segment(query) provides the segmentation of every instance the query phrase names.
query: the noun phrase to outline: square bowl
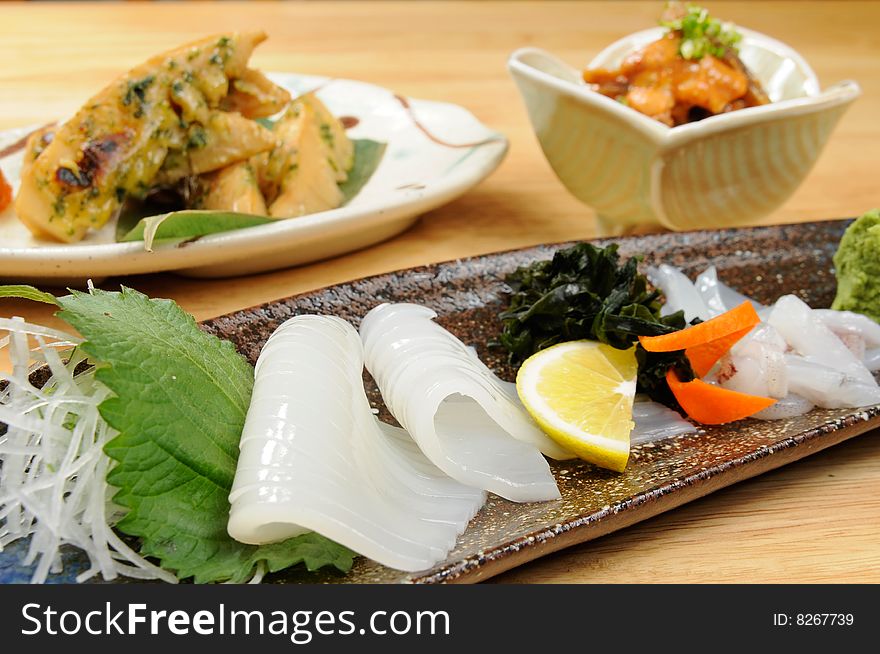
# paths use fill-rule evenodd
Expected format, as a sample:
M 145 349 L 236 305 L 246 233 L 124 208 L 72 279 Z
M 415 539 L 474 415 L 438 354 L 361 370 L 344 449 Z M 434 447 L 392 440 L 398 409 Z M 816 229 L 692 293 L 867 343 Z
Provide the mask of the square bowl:
M 776 209 L 792 195 L 814 165 L 839 119 L 861 92 L 858 83 L 846 80 L 821 91 L 816 74 L 794 49 L 766 35 L 741 28 L 740 58 L 769 94 L 772 103 L 717 115 L 671 128 L 590 88 L 583 80 L 580 72 L 544 50 L 522 47 L 511 55 L 507 64 L 526 105 L 532 125 L 548 161 L 564 185 L 578 199 L 595 209 L 604 235 L 647 229 L 683 230 L 730 227 L 756 221 Z M 629 35 L 606 48 L 590 62 L 589 67 L 616 68 L 628 54 L 663 36 L 664 28 L 654 28 Z

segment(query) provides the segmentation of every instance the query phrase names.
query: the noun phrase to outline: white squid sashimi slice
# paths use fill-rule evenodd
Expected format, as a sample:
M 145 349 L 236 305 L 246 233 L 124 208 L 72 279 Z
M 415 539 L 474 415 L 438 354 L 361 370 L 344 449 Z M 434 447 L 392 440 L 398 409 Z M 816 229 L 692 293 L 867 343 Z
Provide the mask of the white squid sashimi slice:
M 765 306 L 729 287 L 718 278 L 717 270 L 714 265 L 708 268 L 696 278 L 694 285 L 708 309 L 711 317 L 719 315 L 747 301 L 758 311 L 765 310 Z
M 557 458 L 571 458 L 570 454 L 560 448 L 541 431 L 503 384 L 462 342 L 432 320 L 437 315 L 427 307 L 411 304 L 385 304 L 375 308 L 364 318 L 360 331 L 363 340 L 367 367 L 378 384 L 387 407 L 436 466 L 461 483 L 491 491 L 510 500 L 522 502 L 558 499 L 560 495 L 551 471 L 541 452 Z
M 663 405 L 638 395 L 633 404 L 632 415 L 634 427 L 630 435 L 630 445 L 639 445 L 660 440 L 674 436 L 698 431 L 694 425 L 683 419 L 679 413 Z
M 808 305 L 794 295 L 787 295 L 778 299 L 768 319 L 768 323 L 774 327 L 786 341 L 790 347 L 800 354 L 811 358 L 821 364 L 844 373 L 849 377 L 870 386 L 878 386 L 873 376 L 863 363 L 850 350 L 813 312 Z
M 685 319 L 689 324 L 695 317 L 706 321 L 714 315 L 695 286 L 683 272 L 676 268 L 667 264 L 662 264 L 657 267 L 652 267 L 647 270 L 647 275 L 652 284 L 661 290 L 667 299 L 661 310 L 661 315 L 668 315 L 680 310 L 684 311 Z
M 788 371 L 784 356 L 787 346 L 786 342 L 772 326 L 766 323 L 760 323 L 732 347 L 719 363 L 717 374 L 721 386 L 742 393 L 766 397 L 783 398 L 789 394 L 788 379 Z
M 833 332 L 840 337 L 848 335 L 861 337 L 868 349 L 880 348 L 880 324 L 864 315 L 849 311 L 840 311 L 828 309 L 817 309 L 812 312 Z
M 880 348 L 874 348 L 866 350 L 863 362 L 868 369 L 873 372 L 880 371 Z
M 789 378 L 789 387 L 791 392 L 804 398 L 823 408 L 858 408 L 880 403 L 880 390 L 876 383 L 867 383 L 854 379 L 841 371 L 826 365 L 812 357 L 805 357 L 787 353 L 785 357 Z
M 434 466 L 402 434 L 382 425 L 372 413 L 362 382 L 363 350 L 356 330 L 341 319 L 323 316 L 297 316 L 282 324 L 266 343 L 257 362 L 253 394 L 242 436 L 241 452 L 230 498 L 229 534 L 239 541 L 255 544 L 275 542 L 313 530 L 389 567 L 409 571 L 426 570 L 445 558 L 460 533 L 486 500 L 484 492 L 455 482 Z
M 785 397 L 778 400 L 772 405 L 752 415 L 751 417 L 762 420 L 777 420 L 799 416 L 807 413 L 814 408 L 814 403 L 807 399 L 795 394 L 790 394 Z

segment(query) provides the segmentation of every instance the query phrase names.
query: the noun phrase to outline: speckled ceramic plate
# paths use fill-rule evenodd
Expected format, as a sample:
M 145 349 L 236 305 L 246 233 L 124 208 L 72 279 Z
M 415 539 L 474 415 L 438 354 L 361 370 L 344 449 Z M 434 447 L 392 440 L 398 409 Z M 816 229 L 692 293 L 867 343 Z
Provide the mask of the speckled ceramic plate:
M 278 582 L 477 582 L 556 550 L 605 535 L 737 482 L 797 460 L 880 425 L 880 406 L 859 410 L 814 411 L 798 418 L 776 422 L 744 421 L 634 449 L 626 472 L 620 475 L 577 462 L 552 463 L 563 499 L 549 503 L 516 504 L 493 496 L 465 532 L 446 562 L 424 573 L 411 576 L 360 558 L 350 574 L 289 572 L 271 579 Z M 267 338 L 282 321 L 298 313 L 331 313 L 355 322 L 380 301 L 424 303 L 438 311 L 440 322 L 478 350 L 481 356 L 502 376 L 511 380 L 514 372 L 504 363 L 504 353 L 487 345 L 499 332 L 498 311 L 506 305 L 503 277 L 518 266 L 551 256 L 559 244 L 486 256 L 408 270 L 341 285 L 234 313 L 204 323 L 206 330 L 233 341 L 252 362 Z M 789 226 L 618 238 L 623 255 L 646 253 L 646 263 L 668 262 L 693 273 L 715 263 L 724 281 L 761 301 L 770 302 L 785 293 L 795 293 L 815 307 L 828 306 L 836 288 L 830 262 L 846 222 L 829 222 Z M 26 572 L 15 567 L 13 551 L 0 555 L 0 581 Z M 366 378 L 372 401 L 381 408 L 381 399 L 372 381 Z M 75 559 L 71 559 L 65 578 L 79 571 Z
M 36 239 L 15 216 L 11 206 L 0 213 L 0 280 L 58 285 L 81 285 L 82 280 L 172 270 L 195 277 L 217 277 L 255 273 L 320 260 L 371 245 L 407 229 L 423 213 L 451 201 L 481 181 L 499 165 L 507 150 L 507 138 L 483 125 L 464 108 L 446 103 L 402 98 L 389 89 L 357 81 L 276 72 L 270 76 L 295 96 L 314 89 L 335 115 L 348 118 L 351 138 L 376 140 L 388 144 L 377 171 L 351 201 L 339 208 L 298 218 L 207 236 L 184 246 L 173 242 L 145 251 L 142 243 L 114 243 L 114 224 L 89 235 L 80 243 L 62 244 Z M 3 155 L 33 128 L 24 128 L 0 133 L 0 168 L 13 186 L 17 188 L 22 156 L 21 149 Z

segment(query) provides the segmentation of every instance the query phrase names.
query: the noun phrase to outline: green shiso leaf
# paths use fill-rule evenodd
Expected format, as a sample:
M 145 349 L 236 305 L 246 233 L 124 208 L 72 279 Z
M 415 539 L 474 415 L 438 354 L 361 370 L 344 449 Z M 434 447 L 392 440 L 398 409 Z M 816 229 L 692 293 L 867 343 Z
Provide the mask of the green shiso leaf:
M 274 130 L 276 125 L 276 121 L 270 118 L 264 117 L 262 118 L 256 118 L 255 121 L 264 127 L 270 130 Z
M 30 285 L 2 285 L 0 288 L 0 298 L 10 298 L 23 299 L 52 304 L 58 304 L 56 297 L 48 293 L 41 291 Z
M 508 350 L 511 364 L 516 366 L 536 352 L 558 343 L 582 339 L 596 340 L 619 349 L 628 349 L 638 342 L 638 336 L 654 336 L 672 332 L 686 327 L 682 311 L 666 316 L 660 316 L 661 301 L 659 291 L 650 290 L 646 277 L 638 272 L 638 256 L 621 263 L 616 243 L 600 249 L 586 242 L 559 251 L 550 259 L 520 268 L 506 278 L 512 291 L 509 308 L 499 315 L 504 327 L 498 341 Z M 677 405 L 665 381 L 665 373 L 674 365 L 684 380 L 693 379 L 693 373 L 683 352 L 657 354 L 646 352 L 638 345 L 636 354 L 639 364 L 638 383 L 641 391 L 670 406 Z
M 141 553 L 159 559 L 163 568 L 173 570 L 180 579 L 193 577 L 196 582 L 245 581 L 262 560 L 271 572 L 302 562 L 311 570 L 328 565 L 347 572 L 355 555 L 345 548 L 313 533 L 268 546 L 249 546 L 230 539 L 226 530 L 229 508 L 228 497 L 235 473 L 239 442 L 253 386 L 253 368 L 230 344 L 202 331 L 191 316 L 170 300 L 152 299 L 124 286 L 121 292 L 95 291 L 58 298 L 62 309 L 58 315 L 84 335 L 83 351 L 100 364 L 95 376 L 116 394 L 100 404 L 100 414 L 119 434 L 104 449 L 117 464 L 108 475 L 108 482 L 119 489 L 113 500 L 129 512 L 116 526 L 122 533 L 141 538 Z
M 120 242 L 145 241 L 145 249 L 150 250 L 154 241 L 195 239 L 202 236 L 276 222 L 271 218 L 234 212 L 203 210 L 184 210 L 141 219 L 134 228 L 121 238 Z
M 208 235 L 276 222 L 280 219 L 228 211 L 198 210 L 184 210 L 149 216 L 138 215 L 136 208 L 129 207 L 119 220 L 116 236 L 118 242 L 131 242 L 144 241 L 146 251 L 151 251 L 154 242 L 189 241 Z M 353 140 L 354 150 L 354 163 L 346 181 L 340 184 L 343 197 L 343 205 L 351 201 L 362 189 L 374 174 L 381 162 L 386 149 L 387 144 L 367 139 Z
M 352 168 L 349 172 L 347 180 L 339 185 L 344 199 L 343 204 L 350 202 L 362 189 L 378 168 L 384 155 L 387 145 L 383 143 L 367 139 L 353 140 L 354 150 L 354 163 Z
M 155 206 L 152 202 L 132 200 L 126 200 L 122 207 L 116 223 L 115 234 L 115 238 L 116 242 L 123 242 L 126 235 L 137 227 L 138 223 L 145 218 L 167 210 L 167 207 Z

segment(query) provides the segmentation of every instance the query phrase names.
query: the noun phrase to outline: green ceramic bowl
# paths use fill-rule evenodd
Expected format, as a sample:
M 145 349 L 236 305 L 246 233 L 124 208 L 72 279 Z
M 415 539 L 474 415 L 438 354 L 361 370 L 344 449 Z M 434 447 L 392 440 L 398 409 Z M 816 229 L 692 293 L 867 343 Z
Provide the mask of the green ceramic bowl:
M 799 54 L 778 40 L 742 28 L 741 57 L 746 65 L 760 81 L 772 100 L 770 104 L 706 118 L 698 122 L 671 128 L 590 89 L 582 80 L 580 72 L 545 51 L 523 47 L 512 54 L 507 64 L 524 100 L 537 137 L 552 168 L 571 193 L 596 210 L 604 233 L 612 234 L 648 228 L 679 230 L 728 227 L 753 222 L 774 210 L 792 195 L 815 163 L 836 123 L 861 91 L 856 81 L 844 81 L 821 91 L 815 74 Z M 632 34 L 606 48 L 588 66 L 615 68 L 627 54 L 662 36 L 662 27 Z

